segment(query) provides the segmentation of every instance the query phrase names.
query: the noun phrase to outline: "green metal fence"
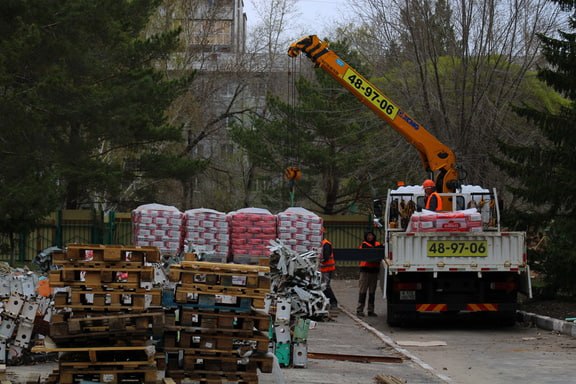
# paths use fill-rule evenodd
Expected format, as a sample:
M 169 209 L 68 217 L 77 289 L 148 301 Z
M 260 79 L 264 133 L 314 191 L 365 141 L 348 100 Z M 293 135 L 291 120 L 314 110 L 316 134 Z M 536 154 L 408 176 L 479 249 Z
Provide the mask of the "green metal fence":
M 53 213 L 34 230 L 27 234 L 16 234 L 11 238 L 7 235 L 0 236 L 0 260 L 10 262 L 11 264 L 28 263 L 41 251 L 52 246 L 63 248 L 68 244 L 76 243 L 85 244 L 117 244 L 132 245 L 130 213 L 117 214 L 113 212 L 107 213 L 95 210 L 62 210 Z
M 326 238 L 332 242 L 334 248 L 358 248 L 364 239 L 364 235 L 367 230 L 372 230 L 370 221 L 368 216 L 354 215 L 356 216 L 334 216 L 324 217 L 324 226 L 326 229 Z M 357 266 L 359 262 L 351 261 L 338 261 L 337 266 Z
M 53 246 L 63 248 L 72 243 L 87 244 L 116 244 L 129 246 L 133 244 L 131 213 L 104 212 L 93 210 L 62 210 L 52 214 L 31 233 L 15 235 L 12 239 L 6 235 L 0 235 L 0 261 L 7 261 L 13 264 L 22 264 L 31 262 L 40 251 Z M 323 218 L 327 238 L 331 241 L 335 248 L 356 248 L 361 244 L 365 231 L 371 226 L 367 216 L 355 215 L 357 216 L 327 216 Z M 8 251 L 12 249 L 12 254 Z

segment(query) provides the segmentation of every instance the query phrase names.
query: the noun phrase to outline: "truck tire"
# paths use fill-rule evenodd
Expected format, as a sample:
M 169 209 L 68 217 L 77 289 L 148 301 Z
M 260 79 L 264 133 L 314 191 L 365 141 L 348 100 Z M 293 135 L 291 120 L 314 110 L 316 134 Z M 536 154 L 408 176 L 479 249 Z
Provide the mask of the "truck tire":
M 388 304 L 387 307 L 387 323 L 389 326 L 396 327 L 400 326 L 402 321 L 401 317 L 394 307 L 393 305 Z
M 515 325 L 516 323 L 516 311 L 501 311 L 498 317 L 498 323 L 503 327 L 511 327 Z

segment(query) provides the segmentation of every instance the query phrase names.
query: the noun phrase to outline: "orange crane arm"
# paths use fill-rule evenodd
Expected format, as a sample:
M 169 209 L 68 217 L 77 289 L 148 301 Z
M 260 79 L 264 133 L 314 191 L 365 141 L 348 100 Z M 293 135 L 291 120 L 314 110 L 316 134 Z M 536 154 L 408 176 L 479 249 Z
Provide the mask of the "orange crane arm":
M 424 167 L 427 172 L 433 172 L 438 192 L 455 192 L 459 185 L 455 156 L 451 149 L 442 143 L 434 136 L 427 131 L 424 127 L 402 110 L 377 88 L 343 60 L 334 52 L 328 48 L 328 43 L 321 40 L 315 35 L 310 35 L 299 40 L 290 45 L 288 52 L 289 57 L 296 57 L 302 52 L 317 66 L 325 71 L 398 132 L 412 145 L 418 150 Z

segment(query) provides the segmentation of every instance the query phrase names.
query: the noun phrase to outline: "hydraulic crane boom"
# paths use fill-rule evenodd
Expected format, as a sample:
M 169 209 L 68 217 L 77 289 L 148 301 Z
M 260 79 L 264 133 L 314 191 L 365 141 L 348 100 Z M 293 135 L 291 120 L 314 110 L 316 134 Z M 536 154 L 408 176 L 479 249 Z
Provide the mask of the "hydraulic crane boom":
M 402 110 L 377 88 L 343 60 L 334 52 L 328 48 L 328 43 L 321 40 L 315 35 L 311 35 L 298 40 L 289 47 L 288 53 L 289 57 L 296 57 L 302 52 L 317 66 L 325 71 L 354 95 L 380 117 L 386 121 L 411 144 L 418 150 L 424 167 L 427 172 L 433 172 L 438 192 L 455 192 L 459 185 L 458 175 L 455 156 L 451 149 L 442 143 L 422 126 Z

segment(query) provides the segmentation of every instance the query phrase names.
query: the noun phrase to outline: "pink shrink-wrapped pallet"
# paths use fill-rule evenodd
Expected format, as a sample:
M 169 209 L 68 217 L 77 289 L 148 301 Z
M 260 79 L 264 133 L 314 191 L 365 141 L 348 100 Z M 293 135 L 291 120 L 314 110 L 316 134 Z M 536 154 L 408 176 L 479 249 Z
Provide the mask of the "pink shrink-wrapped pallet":
M 229 225 L 226 213 L 221 212 L 211 209 L 200 208 L 196 209 L 191 209 L 184 212 L 185 221 L 184 230 L 184 240 L 188 242 L 188 247 L 193 248 L 196 252 L 210 254 L 218 256 L 227 257 L 229 253 Z
M 268 248 L 271 240 L 276 240 L 276 217 L 266 209 L 256 208 L 246 208 L 228 213 L 227 218 L 228 218 L 230 238 L 230 252 L 234 262 L 249 264 L 257 263 L 258 259 L 265 256 L 269 256 L 270 252 Z
M 407 232 L 478 232 L 482 231 L 482 225 L 481 216 L 475 208 L 465 210 L 450 212 L 435 212 L 423 210 L 422 212 L 415 212 L 411 217 Z
M 300 207 L 291 207 L 277 214 L 277 226 L 278 238 L 290 249 L 299 253 L 306 252 L 312 249 L 319 249 L 322 241 L 322 233 L 323 221 L 321 217 L 312 212 Z
M 132 211 L 132 218 L 133 240 L 135 245 L 140 246 L 153 246 L 158 247 L 162 255 L 177 255 L 181 250 L 183 240 L 182 231 L 184 215 L 176 207 L 153 203 L 140 206 Z

